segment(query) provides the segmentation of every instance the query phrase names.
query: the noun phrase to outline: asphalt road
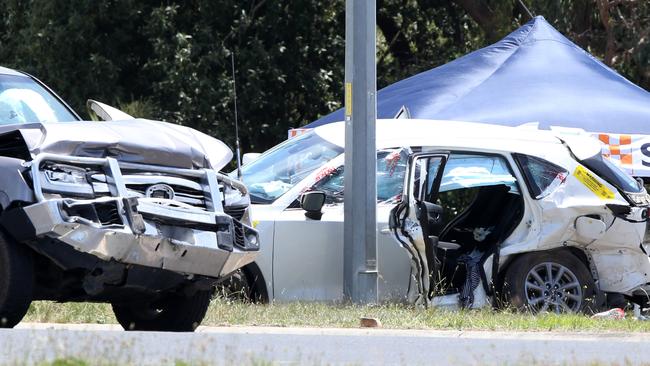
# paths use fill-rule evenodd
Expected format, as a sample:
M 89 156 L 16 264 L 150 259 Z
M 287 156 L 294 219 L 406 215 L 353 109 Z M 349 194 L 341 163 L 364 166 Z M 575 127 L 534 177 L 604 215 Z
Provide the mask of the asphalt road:
M 574 365 L 587 364 L 650 365 L 650 334 L 592 333 L 513 333 L 493 332 L 363 329 L 274 328 L 266 327 L 201 327 L 197 333 L 123 332 L 118 326 L 86 325 L 21 324 L 17 329 L 0 329 L 0 365 L 29 365 L 52 361 L 59 358 L 76 358 L 86 360 L 89 364 L 134 365 L 147 365 L 174 364 L 178 361 L 188 364 L 253 365 L 277 364 L 322 365 L 401 365 L 408 364 L 463 365 L 533 365 Z

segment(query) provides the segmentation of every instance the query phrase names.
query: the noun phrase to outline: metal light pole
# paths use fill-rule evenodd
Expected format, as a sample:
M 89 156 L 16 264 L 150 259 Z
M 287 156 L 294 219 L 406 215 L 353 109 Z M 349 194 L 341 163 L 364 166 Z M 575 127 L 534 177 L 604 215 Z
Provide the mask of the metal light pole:
M 344 297 L 355 303 L 377 303 L 378 297 L 376 206 L 376 143 L 375 139 L 376 107 L 376 0 L 346 0 L 345 94 L 345 194 L 344 217 Z

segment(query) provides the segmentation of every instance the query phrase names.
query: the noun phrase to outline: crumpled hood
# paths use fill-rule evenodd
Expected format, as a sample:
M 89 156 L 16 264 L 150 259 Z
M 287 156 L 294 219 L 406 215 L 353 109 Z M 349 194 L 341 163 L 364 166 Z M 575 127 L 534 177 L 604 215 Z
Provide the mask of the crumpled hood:
M 219 171 L 232 159 L 233 153 L 223 142 L 188 127 L 162 122 L 140 119 L 126 121 L 46 123 L 0 126 L 0 135 L 16 131 L 20 132 L 32 157 L 44 153 L 89 157 L 113 157 L 120 161 L 184 168 L 210 168 Z

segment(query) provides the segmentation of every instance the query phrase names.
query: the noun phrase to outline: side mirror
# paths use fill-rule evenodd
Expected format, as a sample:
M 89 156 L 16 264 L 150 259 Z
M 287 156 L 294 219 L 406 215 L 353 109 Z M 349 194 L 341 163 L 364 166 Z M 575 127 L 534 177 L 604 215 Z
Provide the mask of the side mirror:
M 244 153 L 242 157 L 242 165 L 245 165 L 250 163 L 255 160 L 260 156 L 261 156 L 261 153 Z
M 303 210 L 305 210 L 305 216 L 310 219 L 315 220 L 320 220 L 322 216 L 322 208 L 325 202 L 325 193 L 321 191 L 310 191 L 302 194 L 300 198 L 300 205 Z
M 105 121 L 126 120 L 134 119 L 136 118 L 120 110 L 103 103 L 90 99 L 87 102 L 87 107 L 95 113 L 101 120 Z

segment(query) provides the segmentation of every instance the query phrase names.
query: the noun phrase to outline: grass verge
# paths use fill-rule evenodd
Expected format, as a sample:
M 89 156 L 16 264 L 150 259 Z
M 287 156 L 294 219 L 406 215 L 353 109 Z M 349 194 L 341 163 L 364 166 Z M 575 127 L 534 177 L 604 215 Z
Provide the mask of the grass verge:
M 507 311 L 494 311 L 490 309 L 465 311 L 453 311 L 438 309 L 422 309 L 401 305 L 362 306 L 348 305 L 332 305 L 316 303 L 250 304 L 217 299 L 212 302 L 202 326 L 240 326 L 327 327 L 350 328 L 358 327 L 360 317 L 374 317 L 380 320 L 384 328 L 397 329 L 487 330 L 508 331 L 541 331 L 604 332 L 614 331 L 627 332 L 650 332 L 650 322 L 636 321 L 630 314 L 623 320 L 592 319 L 584 315 L 567 315 L 545 314 L 535 316 Z M 30 322 L 117 324 L 109 304 L 71 303 L 62 304 L 40 301 L 32 304 L 24 321 Z

